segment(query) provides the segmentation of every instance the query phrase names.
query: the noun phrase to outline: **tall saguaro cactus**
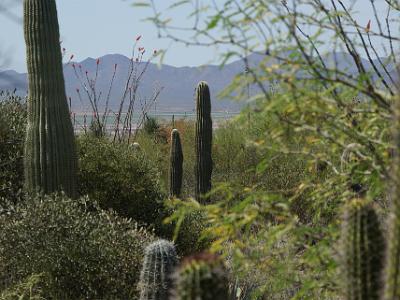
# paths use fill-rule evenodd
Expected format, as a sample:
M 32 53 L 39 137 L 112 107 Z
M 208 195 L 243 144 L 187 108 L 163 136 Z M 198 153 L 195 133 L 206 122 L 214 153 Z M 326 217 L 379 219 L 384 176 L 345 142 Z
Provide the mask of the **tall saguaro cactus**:
M 202 253 L 189 258 L 184 261 L 177 274 L 175 288 L 172 299 L 177 300 L 225 300 L 229 299 L 229 289 L 227 273 L 222 261 L 219 258 L 212 254 Z
M 394 118 L 394 133 L 395 153 L 392 168 L 392 179 L 391 183 L 392 187 L 391 196 L 391 206 L 388 249 L 385 273 L 385 283 L 384 300 L 400 300 L 400 96 L 398 96 L 395 103 Z
M 145 251 L 145 258 L 141 273 L 139 285 L 140 293 L 140 300 L 168 300 L 172 286 L 172 275 L 178 263 L 178 260 L 175 247 L 171 242 L 164 240 L 159 240 L 149 245 Z
M 196 177 L 196 198 L 198 201 L 204 199 L 203 195 L 207 193 L 211 190 L 211 179 L 213 166 L 212 157 L 212 129 L 211 106 L 210 93 L 208 85 L 206 82 L 200 82 L 196 90 L 196 108 L 197 112 L 196 129 L 196 163 L 195 167 Z
M 180 135 L 177 129 L 173 129 L 171 135 L 171 140 L 170 163 L 170 197 L 180 197 L 181 193 L 182 182 L 183 172 L 183 154 L 181 142 Z
M 360 199 L 354 199 L 345 208 L 342 232 L 342 241 L 344 260 L 342 265 L 344 273 L 346 300 L 380 300 L 383 282 L 381 277 L 383 272 L 383 265 L 385 253 L 385 244 L 379 221 L 375 210 L 372 204 Z
M 62 57 L 60 43 L 56 4 L 55 0 L 24 0 L 24 30 L 26 45 L 29 86 L 28 107 L 28 122 L 25 149 L 25 178 L 27 191 L 50 193 L 63 190 L 70 197 L 76 197 L 76 179 L 77 159 L 74 141 L 74 135 L 66 96 L 62 65 Z

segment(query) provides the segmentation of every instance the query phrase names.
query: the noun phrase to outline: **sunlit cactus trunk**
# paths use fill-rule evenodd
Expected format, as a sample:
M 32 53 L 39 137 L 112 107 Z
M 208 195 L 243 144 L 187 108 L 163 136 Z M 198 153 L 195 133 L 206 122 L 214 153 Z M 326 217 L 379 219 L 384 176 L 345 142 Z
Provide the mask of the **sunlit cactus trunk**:
M 209 88 L 206 82 L 200 82 L 196 90 L 196 109 L 197 113 L 196 128 L 196 166 L 195 164 L 196 186 L 195 193 L 197 201 L 207 202 L 208 199 L 203 195 L 207 194 L 211 189 L 211 179 L 213 166 L 212 157 L 212 126 L 210 93 Z
M 170 163 L 170 197 L 180 197 L 181 193 L 183 173 L 183 154 L 181 142 L 180 135 L 177 129 L 173 129 L 171 136 L 171 140 Z
M 400 300 L 400 150 L 400 97 L 397 97 L 395 106 L 394 117 L 394 135 L 395 153 L 392 166 L 391 197 L 391 206 L 388 245 L 388 249 L 385 273 L 385 283 L 384 300 Z
M 159 240 L 149 245 L 145 251 L 145 257 L 141 273 L 139 285 L 140 295 L 140 300 L 168 300 L 171 292 L 173 280 L 172 275 L 178 263 L 178 259 L 174 244 L 165 240 Z
M 382 278 L 385 250 L 385 243 L 379 220 L 373 205 L 361 199 L 355 199 L 346 205 L 345 210 L 343 223 L 341 244 L 343 248 L 343 262 L 342 267 L 344 276 L 343 277 L 345 289 L 346 300 L 380 300 L 383 285 Z
M 26 45 L 29 86 L 28 107 L 28 117 L 27 134 L 25 148 L 25 174 L 26 188 L 29 193 L 36 192 L 50 193 L 63 190 L 70 197 L 76 197 L 76 181 L 77 159 L 74 141 L 74 134 L 69 112 L 65 89 L 62 65 L 62 61 L 56 5 L 55 0 L 24 0 L 24 30 Z

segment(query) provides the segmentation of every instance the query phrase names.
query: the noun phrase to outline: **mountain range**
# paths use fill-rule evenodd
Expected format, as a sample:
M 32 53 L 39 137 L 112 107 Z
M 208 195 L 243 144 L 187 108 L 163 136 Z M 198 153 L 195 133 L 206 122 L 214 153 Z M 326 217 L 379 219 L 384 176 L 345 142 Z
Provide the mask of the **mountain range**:
M 140 82 L 138 93 L 142 103 L 151 98 L 155 90 L 162 89 L 157 101 L 157 110 L 174 112 L 191 111 L 195 108 L 194 97 L 194 90 L 198 82 L 203 80 L 209 82 L 212 99 L 213 111 L 227 111 L 232 112 L 239 111 L 245 102 L 238 102 L 225 99 L 217 99 L 216 95 L 224 89 L 236 75 L 243 73 L 245 69 L 244 60 L 238 60 L 222 66 L 206 65 L 199 67 L 175 67 L 164 64 L 160 66 L 150 63 Z M 115 65 L 117 65 L 117 69 L 113 87 L 110 94 L 110 109 L 117 110 L 125 87 L 131 61 L 128 57 L 118 54 L 110 54 L 99 58 L 98 73 L 95 89 L 103 95 L 99 105 L 101 107 L 105 103 L 104 99 L 108 92 Z M 76 76 L 71 63 L 64 64 L 64 72 L 67 96 L 71 97 L 72 109 L 76 111 L 83 111 L 89 108 L 89 103 Z M 17 72 L 13 70 L 0 71 L 0 90 L 16 90 L 19 95 L 26 95 L 27 87 L 27 74 Z M 347 72 L 356 74 L 357 70 L 349 54 L 343 53 L 332 53 L 324 57 L 325 64 L 332 65 L 334 61 L 338 63 L 338 68 Z M 81 66 L 83 77 L 87 70 L 89 78 L 93 78 L 97 67 L 97 59 L 88 58 L 80 62 L 74 62 L 75 67 L 79 74 L 79 66 Z M 258 54 L 253 54 L 247 57 L 250 65 L 257 65 L 265 56 Z M 397 78 L 394 65 L 390 63 L 387 67 L 393 77 Z M 367 60 L 363 59 L 363 63 L 369 69 L 373 68 Z M 80 89 L 82 103 L 78 96 L 76 88 Z M 143 68 L 146 63 L 139 63 L 139 69 Z M 253 94 L 257 88 L 252 86 Z M 268 64 L 274 64 L 273 59 Z M 141 105 L 138 100 L 136 105 Z M 376 59 L 376 65 L 380 65 Z

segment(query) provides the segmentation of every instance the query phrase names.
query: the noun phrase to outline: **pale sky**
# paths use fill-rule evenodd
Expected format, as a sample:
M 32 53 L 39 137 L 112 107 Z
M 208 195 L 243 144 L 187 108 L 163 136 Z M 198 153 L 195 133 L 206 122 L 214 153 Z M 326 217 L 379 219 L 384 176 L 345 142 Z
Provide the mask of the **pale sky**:
M 196 48 L 192 47 L 188 48 L 181 44 L 175 44 L 170 41 L 158 39 L 156 29 L 150 22 L 142 22 L 144 18 L 152 16 L 151 10 L 131 6 L 134 0 L 57 0 L 61 37 L 64 46 L 69 52 L 75 54 L 75 60 L 79 61 L 89 57 L 98 57 L 109 54 L 117 53 L 129 56 L 135 39 L 137 35 L 143 35 L 142 44 L 151 51 L 155 49 L 168 49 L 164 63 L 176 66 L 195 66 L 207 63 L 218 63 L 217 49 L 200 47 Z M 25 47 L 24 43 L 22 25 L 1 14 L 0 15 L 0 55 L 9 59 L 3 69 L 13 69 L 21 72 L 26 70 L 25 61 Z M 370 6 L 366 5 L 369 0 L 359 0 L 360 5 L 356 7 L 361 12 L 357 18 L 361 25 L 370 19 L 374 19 Z M 22 9 L 21 0 L 0 0 L 0 6 L 12 7 L 11 12 L 18 18 L 22 18 Z M 187 12 L 176 12 L 170 16 L 182 24 L 180 25 L 185 26 Z M 161 10 L 177 0 L 154 0 Z M 381 7 L 385 0 L 376 0 L 376 6 Z

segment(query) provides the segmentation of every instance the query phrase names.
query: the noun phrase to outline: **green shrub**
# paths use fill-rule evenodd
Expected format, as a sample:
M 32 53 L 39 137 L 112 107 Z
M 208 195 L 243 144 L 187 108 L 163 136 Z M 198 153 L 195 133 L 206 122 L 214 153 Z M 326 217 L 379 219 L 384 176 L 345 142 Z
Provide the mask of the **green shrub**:
M 165 194 L 161 186 L 157 169 L 147 157 L 145 152 L 132 151 L 134 150 L 126 144 L 118 143 L 113 143 L 106 139 L 99 139 L 84 135 L 78 139 L 79 166 L 79 191 L 81 195 L 89 195 L 89 198 L 98 202 L 101 208 L 106 209 L 112 209 L 122 216 L 132 218 L 142 225 L 152 225 L 159 226 L 162 220 L 160 219 L 163 213 L 163 201 Z
M 26 109 L 26 105 L 23 99 L 17 96 L 8 94 L 5 96 L 0 97 L 0 202 L 3 207 L 5 199 L 14 203 L 18 201 L 22 195 L 23 179 L 23 149 L 26 127 L 26 117 L 27 113 Z
M 153 241 L 153 237 L 143 229 L 139 229 L 136 224 L 129 220 L 117 216 L 113 213 L 103 211 L 97 205 L 85 198 L 71 200 L 62 194 L 31 199 L 0 216 L 0 290 L 4 290 L 14 286 L 33 274 L 46 274 L 46 282 L 43 288 L 43 294 L 46 299 L 136 299 L 137 295 L 136 285 L 138 281 L 145 247 Z
M 28 277 L 17 284 L 6 290 L 0 293 L 0 300 L 43 300 L 43 285 L 45 280 L 45 276 L 41 274 L 39 275 L 34 274 Z
M 148 116 L 146 113 L 145 120 L 143 126 L 144 131 L 149 135 L 156 135 L 160 127 L 160 126 L 157 121 L 157 119 L 151 116 Z

